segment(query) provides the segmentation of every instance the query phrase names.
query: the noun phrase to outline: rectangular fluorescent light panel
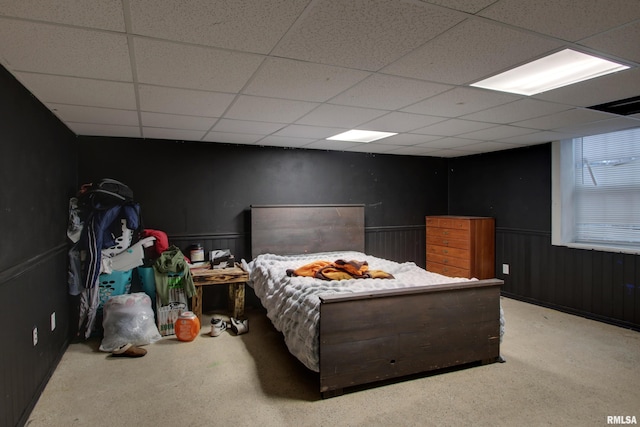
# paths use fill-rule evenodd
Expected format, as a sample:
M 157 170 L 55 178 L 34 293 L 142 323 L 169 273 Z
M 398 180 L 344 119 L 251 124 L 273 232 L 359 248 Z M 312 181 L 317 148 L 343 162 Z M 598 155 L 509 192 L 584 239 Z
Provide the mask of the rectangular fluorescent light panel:
M 611 73 L 627 69 L 631 67 L 568 49 L 566 49 L 481 81 L 471 84 L 471 86 L 529 96 Z
M 328 140 L 333 140 L 355 142 L 362 142 L 366 143 L 389 137 L 397 134 L 398 133 L 383 132 L 363 130 L 358 130 L 354 129 L 326 138 Z

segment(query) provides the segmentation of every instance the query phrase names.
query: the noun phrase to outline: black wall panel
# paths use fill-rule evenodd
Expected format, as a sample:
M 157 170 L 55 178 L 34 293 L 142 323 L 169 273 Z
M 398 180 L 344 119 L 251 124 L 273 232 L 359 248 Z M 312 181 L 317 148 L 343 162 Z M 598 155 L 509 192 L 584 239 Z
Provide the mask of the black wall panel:
M 162 230 L 171 236 L 208 235 L 219 233 L 249 233 L 249 209 L 252 204 L 365 204 L 365 221 L 367 227 L 392 226 L 412 226 L 424 224 L 424 215 L 445 213 L 447 209 L 447 184 L 446 159 L 354 153 L 203 143 L 188 143 L 126 139 L 80 137 L 79 178 L 84 183 L 104 177 L 119 179 L 130 185 L 142 207 L 145 226 Z
M 69 311 L 66 281 L 66 230 L 68 214 L 68 200 L 77 188 L 76 137 L 50 112 L 20 85 L 4 68 L 0 67 L 0 221 L 0 300 L 4 302 L 0 315 L 0 382 L 0 425 L 22 425 L 67 345 L 69 337 Z M 50 331 L 50 315 L 56 312 L 56 329 Z M 35 326 L 38 330 L 38 344 L 33 346 L 32 331 Z
M 496 218 L 496 227 L 546 231 L 551 231 L 551 153 L 550 144 L 535 146 L 451 159 L 449 165 L 449 214 L 489 216 Z
M 450 213 L 492 216 L 496 218 L 496 275 L 506 281 L 502 291 L 506 295 L 634 329 L 640 329 L 640 256 L 617 253 L 582 250 L 551 245 L 551 145 L 547 144 L 482 155 L 451 159 L 450 164 L 449 197 Z M 509 275 L 502 274 L 502 264 L 509 264 Z

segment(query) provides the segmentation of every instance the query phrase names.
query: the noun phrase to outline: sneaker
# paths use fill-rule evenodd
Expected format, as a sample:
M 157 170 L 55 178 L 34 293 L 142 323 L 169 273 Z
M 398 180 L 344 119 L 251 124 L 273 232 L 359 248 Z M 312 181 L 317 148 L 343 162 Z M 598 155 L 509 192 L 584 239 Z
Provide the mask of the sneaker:
M 227 329 L 227 323 L 221 319 L 217 318 L 212 318 L 211 321 L 211 330 L 210 334 L 213 338 L 218 336 Z
M 248 332 L 249 328 L 248 319 L 243 320 L 239 320 L 232 317 L 231 319 L 230 317 L 230 323 L 231 321 L 230 327 L 236 335 L 240 335 Z

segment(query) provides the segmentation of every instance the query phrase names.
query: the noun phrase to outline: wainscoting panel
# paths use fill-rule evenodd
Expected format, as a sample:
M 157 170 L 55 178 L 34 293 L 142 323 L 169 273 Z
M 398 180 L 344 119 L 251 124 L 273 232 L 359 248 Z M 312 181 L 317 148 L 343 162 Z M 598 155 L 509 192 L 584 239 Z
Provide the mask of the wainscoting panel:
M 621 326 L 640 330 L 640 256 L 627 254 L 576 249 L 551 245 L 551 233 L 499 228 L 496 231 L 496 269 L 498 277 L 505 281 L 502 291 L 505 295 Z M 509 264 L 509 275 L 502 274 L 502 264 Z
M 365 230 L 365 243 L 366 253 L 378 257 L 393 260 L 399 262 L 403 262 L 412 261 L 424 269 L 426 265 L 426 232 L 424 224 L 415 226 L 381 227 L 367 227 Z
M 2 346 L 11 346 L 11 351 L 0 351 L 0 426 L 23 425 L 66 348 L 69 341 L 69 307 L 66 284 L 67 274 L 67 245 L 62 245 L 10 269 L 0 274 L 0 300 L 4 302 L 2 309 L 8 312 L 6 318 L 10 320 L 2 325 Z M 50 315 L 56 312 L 56 328 L 51 332 Z M 37 344 L 33 345 L 32 330 L 37 327 Z

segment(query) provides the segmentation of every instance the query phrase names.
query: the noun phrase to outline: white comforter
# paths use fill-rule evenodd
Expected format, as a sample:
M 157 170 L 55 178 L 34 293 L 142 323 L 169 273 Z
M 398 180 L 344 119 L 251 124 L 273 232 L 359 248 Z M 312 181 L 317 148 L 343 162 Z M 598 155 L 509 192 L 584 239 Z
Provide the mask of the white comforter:
M 257 256 L 248 266 L 250 273 L 250 284 L 266 309 L 268 316 L 277 330 L 283 333 L 287 345 L 291 353 L 310 369 L 319 372 L 319 338 L 318 334 L 320 294 L 339 293 L 351 293 L 381 289 L 388 289 L 435 284 L 471 281 L 465 278 L 454 278 L 428 272 L 411 262 L 399 263 L 356 252 L 326 252 L 321 253 L 287 256 L 268 254 Z M 395 279 L 357 279 L 337 281 L 327 281 L 306 277 L 287 277 L 286 269 L 295 269 L 311 262 L 319 260 L 334 261 L 338 259 L 367 261 L 371 270 L 382 270 L 393 275 Z

